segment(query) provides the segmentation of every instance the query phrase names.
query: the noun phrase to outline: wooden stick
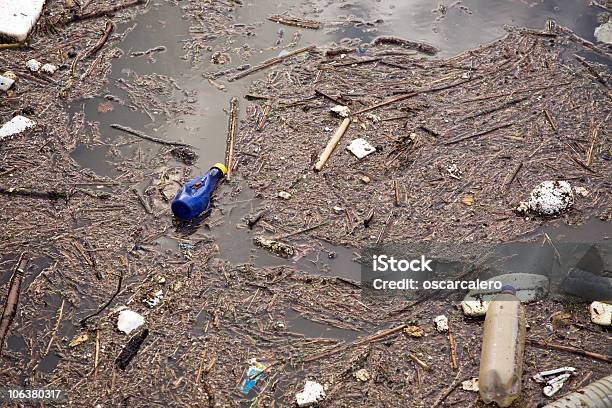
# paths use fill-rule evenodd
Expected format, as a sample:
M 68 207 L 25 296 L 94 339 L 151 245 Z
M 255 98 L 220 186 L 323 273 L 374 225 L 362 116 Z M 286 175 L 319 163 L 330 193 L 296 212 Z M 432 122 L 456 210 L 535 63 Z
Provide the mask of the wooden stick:
M 96 341 L 95 345 L 94 362 L 93 373 L 93 377 L 94 383 L 96 380 L 99 363 L 100 343 L 100 330 L 96 330 Z
M 506 189 L 508 189 L 512 183 L 513 183 L 524 164 L 523 162 L 520 162 L 516 167 L 511 176 L 506 184 Z
M 174 141 L 170 141 L 153 137 L 128 127 L 117 124 L 109 124 L 110 127 L 124 132 L 156 143 L 166 145 L 174 146 L 193 147 L 190 145 L 182 142 Z
M 109 20 L 106 24 L 104 32 L 102 36 L 94 46 L 90 50 L 86 52 L 83 58 L 87 58 L 96 54 L 105 44 L 107 42 L 110 35 L 114 29 L 115 25 L 111 22 Z
M 9 284 L 9 289 L 1 318 L 0 319 L 0 353 L 1 355 L 5 338 L 8 332 L 10 326 L 16 314 L 19 298 L 21 285 L 29 260 L 24 252 L 22 253 L 17 263 L 16 269 L 14 271 Z
M 112 14 L 116 12 L 133 6 L 145 4 L 147 0 L 133 0 L 121 4 L 115 5 L 106 9 L 98 10 L 83 14 L 76 14 L 65 20 L 64 23 L 66 25 L 78 21 L 82 21 L 86 20 L 100 17 Z
M 456 342 L 453 334 L 450 328 L 449 327 L 448 334 L 448 339 L 450 348 L 451 364 L 451 368 L 454 370 L 458 368 L 457 358 L 456 347 Z
M 260 133 L 264 128 L 265 126 L 271 110 L 273 102 L 272 98 L 269 98 L 266 103 L 264 107 L 262 115 L 259 121 L 258 122 L 256 130 Z
M 340 140 L 343 136 L 347 130 L 351 122 L 351 118 L 345 118 L 337 130 L 328 143 L 321 155 L 318 162 L 315 164 L 314 169 L 316 172 L 321 171 L 324 166 L 335 149 Z
M 432 408 L 436 408 L 437 407 L 442 403 L 443 403 L 446 398 L 462 383 L 463 379 L 459 377 L 462 375 L 462 370 L 459 370 L 453 382 L 446 389 L 441 392 L 436 400 L 432 406 Z
M 605 355 L 580 349 L 576 347 L 544 342 L 533 338 L 529 338 L 528 343 L 533 346 L 544 349 L 551 349 L 568 352 L 598 360 L 603 361 L 608 363 L 612 363 L 612 356 Z
M 465 136 L 461 135 L 444 143 L 446 145 L 451 145 L 457 143 L 474 138 L 488 134 L 498 130 L 506 128 L 514 125 L 514 122 L 510 122 L 508 123 L 502 124 L 486 130 L 471 134 Z
M 234 147 L 234 143 L 237 123 L 238 109 L 238 101 L 236 97 L 233 97 L 230 102 L 230 114 L 228 126 L 226 161 L 227 174 L 226 177 L 229 180 L 231 176 L 233 164 Z
M 427 370 L 431 370 L 431 367 L 426 363 L 411 353 L 408 353 L 409 358 L 415 362 L 418 365 Z
M 69 195 L 66 191 L 56 191 L 52 190 L 48 191 L 28 188 L 12 188 L 0 187 L 0 194 L 25 196 L 35 198 L 48 199 L 52 200 L 63 199 L 68 199 Z
M 338 105 L 340 105 L 345 106 L 346 104 L 335 98 L 327 94 L 320 90 L 316 89 L 315 90 L 315 94 L 316 94 L 328 99 Z
M 296 55 L 306 52 L 310 51 L 316 48 L 316 45 L 312 44 L 312 45 L 295 50 L 284 55 L 267 60 L 260 64 L 250 69 L 244 71 L 232 77 L 228 78 L 228 81 L 234 81 L 240 79 L 257 72 L 282 62 Z
M 546 119 L 555 133 L 559 132 L 556 124 L 551 115 L 547 109 L 544 109 L 543 111 Z
M 61 322 L 63 316 L 63 312 L 65 303 L 65 299 L 62 298 L 62 301 L 60 306 L 58 310 L 56 322 L 54 327 L 52 331 L 51 337 L 45 351 L 45 355 L 48 355 L 50 349 L 55 338 Z
M 268 16 L 268 20 L 282 24 L 297 27 L 312 29 L 319 29 L 322 27 L 322 23 L 314 20 L 303 19 L 299 19 L 294 17 L 277 15 L 273 15 L 269 17 Z
M 394 188 L 394 192 L 395 206 L 399 206 L 401 204 L 399 188 L 399 185 L 397 180 L 393 180 Z
M 326 225 L 330 223 L 330 220 L 308 227 L 289 233 L 280 236 L 274 239 L 278 241 L 278 240 L 282 240 L 291 237 L 307 232 L 309 232 L 313 230 Z

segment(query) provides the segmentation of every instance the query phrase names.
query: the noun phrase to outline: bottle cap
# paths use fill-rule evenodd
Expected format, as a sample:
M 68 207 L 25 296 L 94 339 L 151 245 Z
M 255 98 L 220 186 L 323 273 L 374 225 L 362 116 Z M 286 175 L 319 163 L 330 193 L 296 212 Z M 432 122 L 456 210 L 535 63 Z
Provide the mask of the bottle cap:
M 508 293 L 514 295 L 516 295 L 516 290 L 513 286 L 509 285 L 504 285 L 501 289 L 501 293 Z
M 212 167 L 212 168 L 216 168 L 220 170 L 223 174 L 224 176 L 227 175 L 228 171 L 227 167 L 222 163 L 215 163 Z

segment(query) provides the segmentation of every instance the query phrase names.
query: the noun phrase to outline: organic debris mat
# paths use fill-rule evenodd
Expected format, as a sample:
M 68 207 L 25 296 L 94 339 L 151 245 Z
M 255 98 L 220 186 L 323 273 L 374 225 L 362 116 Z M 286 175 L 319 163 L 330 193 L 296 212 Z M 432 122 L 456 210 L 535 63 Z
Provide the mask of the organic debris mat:
M 513 210 L 520 201 L 527 199 L 532 188 L 545 180 L 567 180 L 575 187 L 585 187 L 589 195 L 577 198 L 574 208 L 564 216 L 569 223 L 578 223 L 594 214 L 608 221 L 611 215 L 612 157 L 609 129 L 611 106 L 608 67 L 595 61 L 609 61 L 610 56 L 558 26 L 550 32 L 514 29 L 505 38 L 448 60 L 418 59 L 395 48 L 369 47 L 368 52 L 376 57 L 359 58 L 353 54 L 331 55 L 313 54 L 268 73 L 265 79 L 255 82 L 251 93 L 257 98 L 248 108 L 248 118 L 243 125 L 236 144 L 242 176 L 265 198 L 274 224 L 289 231 L 320 224 L 324 220 L 332 220 L 309 233 L 320 239 L 357 246 L 371 242 L 433 240 L 451 242 L 506 241 L 540 226 L 542 218 L 515 215 Z M 342 121 L 329 110 L 337 104 L 349 106 L 352 116 L 350 126 L 320 174 L 311 168 Z M 359 137 L 376 147 L 377 151 L 358 161 L 345 147 Z

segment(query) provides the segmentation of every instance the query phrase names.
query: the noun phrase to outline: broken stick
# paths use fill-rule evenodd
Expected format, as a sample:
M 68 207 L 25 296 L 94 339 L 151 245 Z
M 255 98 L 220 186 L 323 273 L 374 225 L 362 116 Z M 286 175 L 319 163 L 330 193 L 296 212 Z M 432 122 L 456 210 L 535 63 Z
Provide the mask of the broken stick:
M 269 17 L 268 16 L 268 20 L 282 24 L 297 27 L 312 29 L 320 29 L 322 26 L 321 22 L 313 20 L 303 19 L 299 19 L 294 17 L 277 15 L 273 15 Z
M 147 140 L 160 144 L 174 146 L 179 146 L 188 147 L 192 148 L 192 146 L 188 144 L 182 142 L 165 140 L 153 137 L 128 127 L 117 124 L 109 124 L 110 127 L 141 138 Z
M 234 143 L 236 130 L 238 111 L 238 101 L 236 97 L 233 97 L 230 102 L 230 114 L 228 126 L 227 146 L 226 159 L 226 163 L 227 173 L 226 177 L 229 181 L 232 171 L 233 161 Z
M 4 308 L 0 321 L 0 354 L 1 354 L 5 338 L 16 313 L 19 299 L 21 285 L 29 260 L 25 255 L 25 253 L 22 253 L 18 261 L 16 269 L 14 271 L 9 284 L 9 289 Z
M 313 44 L 293 51 L 281 56 L 277 57 L 267 60 L 260 64 L 250 69 L 244 71 L 232 77 L 228 78 L 228 81 L 234 81 L 240 79 L 269 67 L 277 64 L 282 62 L 291 57 L 302 53 L 310 51 L 316 48 L 316 45 Z
M 316 172 L 321 171 L 324 166 L 336 147 L 343 135 L 344 135 L 350 124 L 351 120 L 350 118 L 345 118 L 342 122 L 340 126 L 330 140 L 327 145 L 320 157 L 318 162 L 315 164 L 314 169 Z
M 555 350 L 568 352 L 598 360 L 603 361 L 608 363 L 612 363 L 612 356 L 602 354 L 588 351 L 575 347 L 541 341 L 533 338 L 529 338 L 527 343 L 533 346 L 544 349 L 551 349 Z

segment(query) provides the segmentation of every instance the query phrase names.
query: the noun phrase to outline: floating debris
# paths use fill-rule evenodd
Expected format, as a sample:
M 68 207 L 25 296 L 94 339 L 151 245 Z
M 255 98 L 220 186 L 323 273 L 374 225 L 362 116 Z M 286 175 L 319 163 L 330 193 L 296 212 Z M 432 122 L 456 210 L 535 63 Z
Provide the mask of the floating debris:
M 159 290 L 154 293 L 148 298 L 144 300 L 144 303 L 148 305 L 150 308 L 154 308 L 160 305 L 163 301 L 164 295 L 163 290 Z
M 126 334 L 130 334 L 134 330 L 144 324 L 144 317 L 137 313 L 127 309 L 121 311 L 118 317 L 117 324 L 118 330 Z
M 341 117 L 345 118 L 349 116 L 350 116 L 350 109 L 346 106 L 341 105 L 337 105 L 331 108 L 330 107 L 330 111 L 336 114 Z
M 404 333 L 410 337 L 419 338 L 423 337 L 425 333 L 423 329 L 418 326 L 406 326 L 408 327 L 404 328 Z
M 303 391 L 297 394 L 296 395 L 296 400 L 298 407 L 308 407 L 317 405 L 321 401 L 325 398 L 325 393 L 324 389 L 322 385 L 314 381 L 307 380 L 304 387 Z
M 447 332 L 449 328 L 448 323 L 448 318 L 444 315 L 440 315 L 434 318 L 434 322 L 436 325 L 436 329 L 440 332 Z
M 347 146 L 347 150 L 354 154 L 358 159 L 361 159 L 376 151 L 376 148 L 372 146 L 369 142 L 362 138 L 359 138 L 354 140 Z
M 370 379 L 370 375 L 367 370 L 362 368 L 354 373 L 355 378 L 359 381 L 364 382 L 368 381 Z
M 561 367 L 561 368 L 552 370 L 544 371 L 536 374 L 532 377 L 536 382 L 541 383 L 545 383 L 548 384 L 544 387 L 543 392 L 546 396 L 550 397 L 557 393 L 564 385 L 565 383 L 576 370 L 574 367 Z
M 295 248 L 290 245 L 276 240 L 268 239 L 259 236 L 255 236 L 253 240 L 255 244 L 279 256 L 284 257 L 292 257 L 295 253 Z
M 478 392 L 479 390 L 479 381 L 477 377 L 469 380 L 466 380 L 462 382 L 462 389 L 467 391 L 471 391 Z
M 4 140 L 3 139 L 20 133 L 31 127 L 35 126 L 36 123 L 26 117 L 18 115 L 14 117 L 8 122 L 3 125 L 0 129 L 0 141 Z
M 0 90 L 5 92 L 9 90 L 13 85 L 16 81 L 14 79 L 6 75 L 6 72 L 4 75 L 0 75 Z
M 89 339 L 89 335 L 86 333 L 84 333 L 75 338 L 71 341 L 69 342 L 68 346 L 71 348 L 73 348 L 79 345 L 84 343 Z
M 594 35 L 597 40 L 608 44 L 612 44 L 612 20 L 609 21 L 597 27 L 594 32 Z
M 38 20 L 42 12 L 46 0 L 24 0 L 16 1 L 7 0 L 0 1 L 0 5 L 2 9 L 2 13 L 0 13 L 0 38 L 8 38 L 20 42 L 25 41 L 28 35 Z
M 40 67 L 40 71 L 49 75 L 53 75 L 58 69 L 58 67 L 57 66 L 52 64 L 46 63 Z
M 41 69 L 42 65 L 42 63 L 41 63 L 35 59 L 31 59 L 26 62 L 26 66 L 29 70 L 33 72 L 37 72 Z
M 143 343 L 149 334 L 149 329 L 144 329 L 141 333 L 131 338 L 115 361 L 115 363 L 121 370 L 125 370 L 131 361 L 136 355 L 140 349 Z
M 269 367 L 255 359 L 251 359 L 249 362 L 250 366 L 247 370 L 241 383 L 240 388 L 241 391 L 244 395 L 248 395 L 253 389 L 256 385 L 258 381 L 264 377 L 262 374 L 266 372 L 269 368 Z
M 545 181 L 532 190 L 530 200 L 526 203 L 522 202 L 516 209 L 517 212 L 525 212 L 528 210 L 541 215 L 555 215 L 567 210 L 573 205 L 574 201 L 573 191 L 570 184 L 565 181 Z
M 284 191 L 280 191 L 279 193 L 278 191 L 278 197 L 287 200 L 288 200 L 293 196 L 288 192 Z
M 593 301 L 590 306 L 590 315 L 591 321 L 595 324 L 603 326 L 612 326 L 612 304 L 597 301 Z

